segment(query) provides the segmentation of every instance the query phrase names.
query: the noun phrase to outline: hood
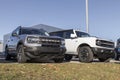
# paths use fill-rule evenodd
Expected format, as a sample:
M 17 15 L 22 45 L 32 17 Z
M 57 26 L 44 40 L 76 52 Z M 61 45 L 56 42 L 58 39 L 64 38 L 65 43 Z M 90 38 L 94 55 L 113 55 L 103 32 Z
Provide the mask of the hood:
M 56 36 L 48 36 L 36 35 L 26 35 L 28 36 L 37 37 L 48 38 L 59 39 L 63 39 L 63 38 Z
M 89 39 L 100 40 L 111 42 L 114 42 L 112 40 L 104 39 L 99 37 L 93 36 L 89 37 L 81 37 L 84 38 Z

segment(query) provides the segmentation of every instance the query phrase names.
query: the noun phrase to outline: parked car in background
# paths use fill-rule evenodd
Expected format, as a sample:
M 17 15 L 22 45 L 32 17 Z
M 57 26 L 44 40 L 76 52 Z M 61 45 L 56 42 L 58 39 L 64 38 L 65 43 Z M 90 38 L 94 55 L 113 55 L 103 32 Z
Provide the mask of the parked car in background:
M 113 58 L 115 56 L 114 49 L 114 42 L 108 40 L 102 39 L 95 37 L 90 36 L 88 33 L 82 32 L 77 30 L 71 29 L 69 30 L 65 30 L 53 32 L 50 33 L 50 35 L 55 36 L 59 36 L 64 38 L 65 39 L 65 43 L 66 49 L 67 50 L 65 54 L 65 59 L 66 61 L 70 61 L 71 60 L 73 56 L 77 56 L 79 59 L 79 61 L 84 62 L 91 62 L 95 56 L 97 58 L 101 61 L 105 61 L 110 58 Z
M 63 38 L 60 37 L 50 36 L 49 35 L 46 31 L 42 29 L 38 29 L 26 27 L 21 27 L 21 26 L 17 28 L 12 32 L 12 33 L 5 46 L 5 58 L 6 60 L 10 60 L 12 56 L 13 57 L 17 58 L 17 61 L 21 63 L 23 63 L 27 61 L 28 60 L 36 59 L 47 60 L 51 59 L 55 61 L 56 62 L 62 62 L 64 58 L 64 54 L 66 50 L 65 46 L 65 42 Z
M 115 49 L 116 55 L 115 56 L 115 60 L 119 60 L 120 56 L 120 37 L 117 41 L 116 48 Z

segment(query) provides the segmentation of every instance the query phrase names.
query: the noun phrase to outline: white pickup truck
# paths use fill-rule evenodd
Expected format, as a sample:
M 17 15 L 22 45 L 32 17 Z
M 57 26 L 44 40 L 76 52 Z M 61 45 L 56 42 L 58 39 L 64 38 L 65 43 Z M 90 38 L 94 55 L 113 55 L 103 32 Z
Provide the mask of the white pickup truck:
M 50 35 L 59 36 L 65 38 L 65 46 L 67 50 L 65 54 L 65 59 L 66 61 L 70 61 L 71 60 L 73 56 L 77 56 L 78 57 L 80 62 L 90 62 L 92 61 L 94 57 L 99 59 L 101 62 L 105 61 L 110 58 L 113 58 L 115 54 L 114 53 L 114 42 L 108 40 L 102 39 L 96 37 L 92 37 L 88 34 L 84 32 L 79 31 L 71 29 L 69 30 L 64 30 L 55 32 L 51 32 Z

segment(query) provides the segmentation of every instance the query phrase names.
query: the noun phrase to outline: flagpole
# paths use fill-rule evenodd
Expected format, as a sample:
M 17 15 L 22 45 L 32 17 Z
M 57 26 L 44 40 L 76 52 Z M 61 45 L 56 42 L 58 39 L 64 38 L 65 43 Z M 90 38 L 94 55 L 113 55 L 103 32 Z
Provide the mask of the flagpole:
M 86 0 L 86 32 L 89 33 L 89 27 L 88 14 L 88 0 Z

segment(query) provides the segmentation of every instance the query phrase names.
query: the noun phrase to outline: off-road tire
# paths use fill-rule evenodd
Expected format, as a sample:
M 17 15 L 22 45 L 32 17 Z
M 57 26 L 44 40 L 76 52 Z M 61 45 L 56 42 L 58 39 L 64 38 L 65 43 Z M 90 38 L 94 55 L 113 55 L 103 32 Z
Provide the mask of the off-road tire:
M 88 63 L 93 61 L 93 53 L 92 49 L 88 46 L 82 46 L 84 47 L 79 47 L 78 49 L 78 53 L 79 61 L 82 62 Z
M 18 63 L 25 63 L 27 60 L 27 58 L 26 58 L 23 45 L 19 45 L 17 49 L 17 59 Z
M 120 57 L 116 51 L 115 54 L 115 58 L 114 56 L 115 60 L 119 60 Z
M 8 51 L 8 48 L 6 46 L 5 50 L 5 54 L 4 57 L 5 55 L 5 60 L 10 60 L 11 58 L 11 57 Z
M 64 57 L 65 61 L 70 61 L 71 60 L 73 56 L 68 54 L 65 54 L 65 59 Z
M 115 57 L 115 60 L 119 60 L 120 56 L 116 56 L 118 57 Z
M 98 58 L 100 62 L 104 62 L 108 60 L 110 58 Z
M 53 62 L 58 63 L 62 63 L 64 60 L 64 58 L 57 58 L 53 60 L 55 61 Z

